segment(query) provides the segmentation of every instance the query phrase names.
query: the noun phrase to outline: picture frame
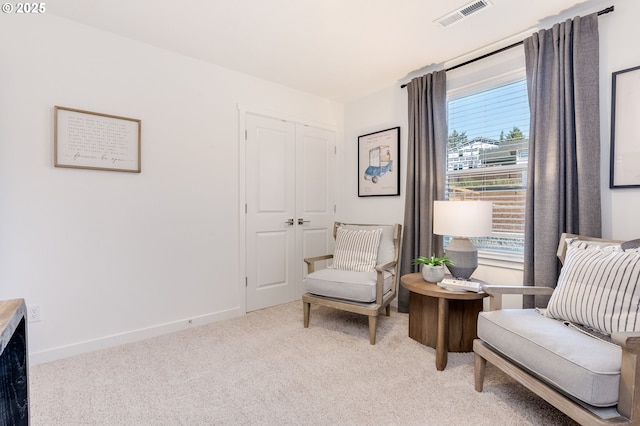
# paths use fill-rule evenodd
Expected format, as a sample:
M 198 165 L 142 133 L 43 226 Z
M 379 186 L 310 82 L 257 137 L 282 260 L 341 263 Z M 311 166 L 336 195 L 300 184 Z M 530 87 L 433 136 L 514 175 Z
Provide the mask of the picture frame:
M 363 135 L 358 137 L 358 197 L 383 196 L 400 196 L 400 126 Z
M 640 116 L 640 65 L 612 73 L 611 137 L 610 156 L 610 188 L 640 188 L 640 169 L 638 165 L 640 161 L 640 132 L 638 132 L 638 120 Z
M 54 167 L 141 173 L 141 120 L 119 116 L 59 106 L 54 106 Z

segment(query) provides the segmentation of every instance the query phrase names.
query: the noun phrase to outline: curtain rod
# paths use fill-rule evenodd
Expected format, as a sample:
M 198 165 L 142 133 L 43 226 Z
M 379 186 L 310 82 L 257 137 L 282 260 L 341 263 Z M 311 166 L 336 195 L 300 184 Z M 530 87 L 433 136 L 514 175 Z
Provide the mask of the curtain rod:
M 465 66 L 480 60 L 494 55 L 510 49 L 523 44 L 524 40 L 520 41 L 505 47 L 496 50 L 488 53 L 467 61 L 451 67 L 444 70 L 447 72 Z M 596 13 L 600 16 L 614 11 L 614 6 L 610 6 Z M 401 88 L 405 88 L 408 83 L 406 83 L 401 85 Z

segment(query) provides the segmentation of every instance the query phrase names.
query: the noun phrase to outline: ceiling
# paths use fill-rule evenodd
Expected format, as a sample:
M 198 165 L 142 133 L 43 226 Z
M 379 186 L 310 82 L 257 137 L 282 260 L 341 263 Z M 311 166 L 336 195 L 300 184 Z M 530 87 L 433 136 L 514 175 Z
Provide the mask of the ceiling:
M 433 64 L 456 65 L 450 61 L 518 34 L 523 34 L 562 12 L 580 11 L 590 7 L 607 6 L 606 0 L 490 0 L 493 5 L 445 28 L 433 21 L 467 4 L 470 0 L 158 0 L 151 1 L 117 0 L 57 0 L 47 4 L 47 12 L 175 52 L 340 102 L 347 102 L 375 91 L 404 81 L 412 72 Z

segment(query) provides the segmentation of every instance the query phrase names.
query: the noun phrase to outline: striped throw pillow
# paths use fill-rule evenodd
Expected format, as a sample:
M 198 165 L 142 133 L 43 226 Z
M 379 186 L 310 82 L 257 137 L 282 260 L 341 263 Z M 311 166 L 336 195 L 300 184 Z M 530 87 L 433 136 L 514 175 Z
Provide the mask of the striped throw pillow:
M 549 317 L 574 322 L 604 333 L 640 331 L 640 252 L 624 252 L 618 247 L 598 247 L 578 241 L 569 241 L 566 259 L 559 278 L 557 286 L 550 299 L 545 315 Z
M 369 230 L 349 230 L 342 227 L 337 228 L 333 268 L 343 270 L 357 271 L 361 272 L 374 271 L 376 265 L 378 250 L 382 232 L 382 228 L 377 228 Z

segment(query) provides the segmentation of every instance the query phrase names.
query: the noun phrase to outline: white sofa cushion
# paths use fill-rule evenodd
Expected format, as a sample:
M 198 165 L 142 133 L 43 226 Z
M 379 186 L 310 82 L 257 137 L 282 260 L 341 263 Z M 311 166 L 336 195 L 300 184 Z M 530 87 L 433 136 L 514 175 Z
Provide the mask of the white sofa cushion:
M 572 239 L 568 244 L 566 259 L 556 287 L 547 306 L 546 315 L 551 318 L 561 319 L 584 325 L 606 334 L 622 331 L 640 331 L 640 252 L 622 252 L 620 246 L 603 247 Z
M 516 363 L 561 391 L 590 405 L 598 407 L 609 407 L 617 404 L 620 377 L 621 349 L 616 345 L 594 338 L 567 326 L 563 322 L 545 317 L 533 309 L 506 309 L 490 312 L 480 312 L 478 320 L 478 337 Z
M 336 234 L 335 251 L 333 261 L 333 266 L 335 269 L 364 272 L 367 271 L 374 271 L 377 263 L 378 250 L 382 233 L 382 228 L 375 228 L 367 230 L 362 229 L 358 230 L 350 230 L 343 227 L 338 227 Z
M 328 297 L 337 298 L 366 303 L 376 302 L 376 272 L 361 272 L 340 270 L 331 268 L 326 268 L 314 272 L 308 275 L 304 281 L 305 288 L 308 293 Z M 387 293 L 391 288 L 393 281 L 393 275 L 385 270 L 384 276 L 383 294 Z

